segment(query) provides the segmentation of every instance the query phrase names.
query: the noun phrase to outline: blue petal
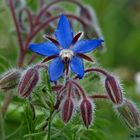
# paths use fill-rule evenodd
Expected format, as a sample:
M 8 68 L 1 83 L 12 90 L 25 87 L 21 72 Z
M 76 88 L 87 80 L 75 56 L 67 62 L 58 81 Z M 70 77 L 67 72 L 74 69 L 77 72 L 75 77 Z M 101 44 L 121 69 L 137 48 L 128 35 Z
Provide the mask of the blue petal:
M 50 42 L 45 42 L 41 43 L 35 44 L 30 44 L 29 47 L 30 50 L 40 55 L 47 56 L 55 55 L 59 54 L 60 50 L 52 43 Z
M 57 81 L 57 79 L 61 76 L 62 76 L 64 69 L 64 65 L 61 59 L 58 57 L 59 58 L 55 58 L 49 65 L 48 70 L 51 82 L 52 81 Z
M 60 45 L 64 48 L 65 48 L 65 49 L 70 47 L 73 37 L 73 32 L 71 28 L 70 24 L 66 16 L 62 15 L 60 18 L 57 28 L 55 32 L 55 36 L 57 39 Z
M 104 40 L 98 39 L 94 39 L 96 40 L 82 40 L 77 42 L 74 46 L 72 50 L 76 53 L 87 53 L 95 49 L 99 46 L 100 46 L 103 41 Z
M 80 79 L 84 76 L 84 67 L 83 60 L 80 58 L 75 56 L 75 58 L 74 56 L 70 62 L 70 66 L 72 71 L 77 74 Z

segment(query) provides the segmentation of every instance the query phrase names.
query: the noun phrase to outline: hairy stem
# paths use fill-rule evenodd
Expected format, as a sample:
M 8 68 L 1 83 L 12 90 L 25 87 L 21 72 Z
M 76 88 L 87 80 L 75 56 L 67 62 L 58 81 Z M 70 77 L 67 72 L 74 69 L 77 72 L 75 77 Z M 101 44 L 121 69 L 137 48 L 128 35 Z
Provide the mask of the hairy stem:
M 18 41 L 20 49 L 23 50 L 23 42 L 22 35 L 19 23 L 16 17 L 16 15 L 14 7 L 13 0 L 9 0 L 9 4 L 12 15 L 15 25 L 17 34 Z
M 12 99 L 13 95 L 11 92 L 8 94 L 7 95 L 5 98 L 2 108 L 2 113 L 3 115 L 7 112 L 8 108 L 9 105 Z
M 93 95 L 89 96 L 90 98 L 97 99 L 111 99 L 106 95 Z
M 83 98 L 86 99 L 87 97 L 85 91 L 83 89 L 76 81 L 72 80 L 72 83 L 79 89 L 81 94 L 82 94 Z
M 104 75 L 104 76 L 108 76 L 108 73 L 102 69 L 98 68 L 89 68 L 91 69 L 87 69 L 86 68 L 85 73 L 96 72 L 98 72 Z
M 20 17 L 19 15 L 19 21 L 22 28 L 24 29 L 24 26 L 22 24 L 22 15 L 24 11 L 27 15 L 27 17 L 29 22 L 30 28 L 30 32 L 33 30 L 34 26 L 33 19 L 31 13 L 29 9 L 25 7 L 26 8 L 22 8 L 19 13 Z
M 55 0 L 51 2 L 48 4 L 48 5 L 41 9 L 36 19 L 36 20 L 35 24 L 36 22 L 37 24 L 40 19 L 46 12 L 50 7 L 55 5 L 56 4 L 60 3 L 61 2 L 66 2 L 75 4 L 80 7 L 84 7 L 83 6 L 79 1 L 73 0 Z
M 20 51 L 19 54 L 18 62 L 17 66 L 20 68 L 22 68 L 24 64 L 25 55 L 26 55 L 25 51 Z
M 85 73 L 89 73 L 96 72 L 100 73 L 107 77 L 109 74 L 105 71 L 103 69 L 97 68 L 88 68 L 90 69 L 86 69 L 85 72 Z M 78 79 L 78 76 L 76 76 L 72 79 L 74 80 Z

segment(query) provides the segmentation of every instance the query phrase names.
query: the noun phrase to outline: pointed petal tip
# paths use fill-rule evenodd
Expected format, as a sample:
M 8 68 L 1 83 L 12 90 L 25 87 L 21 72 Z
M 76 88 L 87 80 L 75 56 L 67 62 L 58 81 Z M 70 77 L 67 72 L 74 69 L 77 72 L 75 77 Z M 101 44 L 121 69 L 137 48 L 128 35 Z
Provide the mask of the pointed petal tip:
M 63 18 L 68 19 L 66 15 L 63 13 L 60 15 L 60 19 Z
M 64 14 L 62 13 L 60 16 L 59 21 L 65 22 L 69 22 L 69 21 L 68 17 Z
M 73 31 L 68 18 L 63 13 L 60 17 L 57 27 L 55 31 L 55 36 L 61 46 L 66 49 L 67 48 L 69 48 L 72 42 L 73 36 Z
M 99 40 L 102 42 L 104 42 L 104 40 L 102 39 Z
M 82 79 L 84 77 L 84 73 L 80 75 L 78 74 L 79 79 Z
M 104 40 L 99 38 L 100 39 L 94 39 L 96 40 L 100 42 L 100 43 L 104 42 Z

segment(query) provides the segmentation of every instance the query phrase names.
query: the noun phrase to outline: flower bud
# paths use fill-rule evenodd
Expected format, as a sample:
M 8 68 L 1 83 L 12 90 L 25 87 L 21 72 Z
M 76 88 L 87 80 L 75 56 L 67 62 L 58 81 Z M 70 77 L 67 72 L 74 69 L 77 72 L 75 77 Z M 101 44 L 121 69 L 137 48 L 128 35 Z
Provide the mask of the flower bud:
M 123 103 L 123 98 L 121 88 L 118 82 L 119 81 L 115 81 L 117 80 L 112 76 L 108 76 L 105 81 L 105 87 L 110 98 L 114 104 L 118 104 L 118 105 Z
M 19 85 L 18 90 L 21 96 L 25 97 L 29 96 L 36 85 L 39 79 L 39 75 L 38 70 L 34 67 L 35 68 L 31 68 L 27 70 L 21 79 Z
M 64 101 L 62 113 L 62 118 L 65 123 L 66 123 L 70 120 L 73 113 L 74 107 L 74 103 L 72 99 L 72 98 L 69 97 Z
M 93 18 L 92 14 L 93 16 L 92 11 L 89 6 L 82 6 L 80 10 L 80 15 L 85 19 L 91 22 L 92 22 Z
M 103 35 L 102 34 L 101 29 L 98 23 L 95 11 L 93 11 L 93 9 L 91 7 L 87 6 L 83 6 L 82 8 L 81 6 L 80 13 L 80 17 L 82 17 L 83 21 L 84 19 L 87 25 L 85 26 L 84 27 L 85 34 L 87 37 L 88 38 L 92 38 L 94 37 L 104 39 Z M 105 48 L 105 43 L 102 43 L 100 48 L 103 49 Z
M 119 106 L 116 107 L 116 111 L 120 117 L 120 118 L 122 121 L 123 122 L 124 122 L 129 129 L 136 131 L 140 125 L 140 113 L 137 108 L 131 101 L 127 100 L 125 100 L 123 105 Z
M 92 119 L 92 103 L 89 101 L 91 100 L 85 99 L 84 98 L 80 105 L 80 109 L 83 121 L 86 127 L 88 128 L 91 123 Z
M 21 74 L 20 70 L 16 69 L 12 69 L 10 70 L 3 75 L 1 76 L 0 81 L 0 89 L 1 89 L 5 91 L 15 88 L 18 84 L 21 76 Z

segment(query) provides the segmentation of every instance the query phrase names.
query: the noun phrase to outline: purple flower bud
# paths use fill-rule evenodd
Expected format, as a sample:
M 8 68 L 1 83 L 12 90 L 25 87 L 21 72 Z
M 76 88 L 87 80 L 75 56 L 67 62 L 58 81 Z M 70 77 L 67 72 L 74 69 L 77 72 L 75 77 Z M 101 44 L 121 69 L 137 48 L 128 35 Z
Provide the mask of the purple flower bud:
M 67 97 L 65 101 L 64 101 L 62 113 L 62 118 L 65 123 L 66 123 L 70 120 L 73 113 L 74 108 L 74 104 L 73 100 L 69 97 L 68 98 Z
M 0 81 L 0 89 L 1 89 L 5 91 L 15 88 L 18 84 L 21 76 L 21 74 L 20 70 L 16 69 L 12 69 L 10 70 L 3 75 L 1 76 Z
M 85 27 L 84 25 L 84 30 L 85 34 L 87 37 L 88 38 L 97 37 L 95 38 L 100 38 L 104 39 L 103 35 L 102 34 L 101 29 L 98 23 L 95 11 L 92 10 L 94 9 L 88 6 L 83 6 L 82 8 L 81 6 L 80 13 L 80 18 L 81 16 L 83 20 L 85 20 L 87 25 Z M 102 46 L 102 49 L 105 48 L 105 43 L 102 43 L 100 49 Z
M 125 100 L 123 105 L 119 106 L 116 106 L 116 111 L 120 117 L 120 118 L 122 121 L 123 122 L 124 122 L 129 129 L 136 131 L 140 125 L 140 113 L 137 108 L 134 104 L 134 103 L 128 100 Z
M 84 98 L 80 105 L 80 109 L 83 121 L 86 127 L 88 128 L 91 123 L 92 119 L 92 110 L 93 112 L 92 103 L 89 101 L 91 100 L 85 99 Z
M 123 97 L 120 85 L 119 84 L 117 80 L 116 82 L 116 79 L 112 76 L 108 76 L 105 81 L 105 86 L 108 94 L 110 98 L 114 104 L 118 104 L 118 105 L 123 103 Z
M 92 14 L 93 16 L 91 9 L 90 11 L 90 7 L 86 6 L 82 6 L 80 10 L 80 15 L 83 17 L 85 17 L 83 18 L 91 22 L 92 22 L 93 18 Z
M 28 69 L 23 76 L 20 81 L 19 85 L 18 90 L 21 96 L 25 97 L 29 96 L 36 85 L 39 79 L 39 75 L 38 70 L 34 67 L 29 69 Z

